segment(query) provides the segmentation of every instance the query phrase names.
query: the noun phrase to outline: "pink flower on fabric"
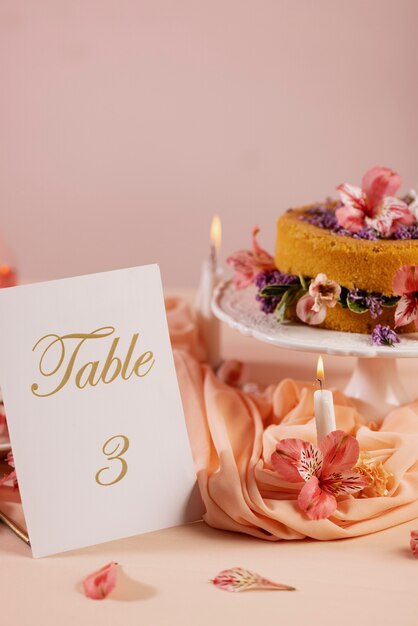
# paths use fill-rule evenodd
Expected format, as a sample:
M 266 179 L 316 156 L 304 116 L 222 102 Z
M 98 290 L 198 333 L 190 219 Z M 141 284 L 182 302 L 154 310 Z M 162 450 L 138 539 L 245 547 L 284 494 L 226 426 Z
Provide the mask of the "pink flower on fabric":
M 308 293 L 301 297 L 297 302 L 296 311 L 297 315 L 302 321 L 311 325 L 316 325 L 322 323 L 326 317 L 328 308 L 333 308 L 339 300 L 341 292 L 341 288 L 334 280 L 329 280 L 325 274 L 319 273 L 316 277 L 310 284 Z
M 244 363 L 235 359 L 228 359 L 223 362 L 218 368 L 216 372 L 217 377 L 224 383 L 231 386 L 235 387 L 239 387 L 242 380 L 243 369 Z
M 273 257 L 259 246 L 256 238 L 260 230 L 258 226 L 255 226 L 252 231 L 252 250 L 241 250 L 230 256 L 226 261 L 233 267 L 234 271 L 233 282 L 237 288 L 244 288 L 251 284 L 258 273 L 276 269 Z
M 18 485 L 16 472 L 14 468 L 15 468 L 14 459 L 12 451 L 10 451 L 7 456 L 6 460 L 9 466 L 13 468 L 13 471 L 7 474 L 0 479 L 0 486 L 1 486 L 9 482 L 13 482 L 13 487 L 17 487 Z
M 15 270 L 8 265 L 0 265 L 0 288 L 5 288 L 15 286 L 17 283 L 17 276 Z
M 376 167 L 366 172 L 362 180 L 362 187 L 360 188 L 347 184 L 343 184 L 337 187 L 343 206 L 335 211 L 339 225 L 351 232 L 355 233 L 366 227 L 373 228 L 384 237 L 391 235 L 402 225 L 410 225 L 416 220 L 405 202 L 393 196 L 400 187 L 401 182 L 400 175 L 388 168 Z
M 395 322 L 395 328 L 406 325 L 414 321 L 418 330 L 418 266 L 407 265 L 400 268 L 396 273 L 393 279 L 392 287 L 394 294 L 401 296 L 396 308 L 394 316 Z
M 7 425 L 6 416 L 4 410 L 4 406 L 0 401 L 0 435 L 7 433 Z
M 298 505 L 312 521 L 330 517 L 337 508 L 336 496 L 355 493 L 368 486 L 368 482 L 364 479 L 362 475 L 352 470 L 359 458 L 359 445 L 355 437 L 348 435 L 343 431 L 337 430 L 327 435 L 318 446 L 296 438 L 284 439 L 277 444 L 276 449 L 271 458 L 272 465 L 282 479 L 289 482 L 297 483 L 306 481 L 298 496 Z
M 100 600 L 105 598 L 112 592 L 116 585 L 117 573 L 117 568 L 118 564 L 114 562 L 111 562 L 98 570 L 92 573 L 83 580 L 84 593 L 88 598 Z
M 410 534 L 410 546 L 412 553 L 415 558 L 418 558 L 418 530 L 412 530 Z

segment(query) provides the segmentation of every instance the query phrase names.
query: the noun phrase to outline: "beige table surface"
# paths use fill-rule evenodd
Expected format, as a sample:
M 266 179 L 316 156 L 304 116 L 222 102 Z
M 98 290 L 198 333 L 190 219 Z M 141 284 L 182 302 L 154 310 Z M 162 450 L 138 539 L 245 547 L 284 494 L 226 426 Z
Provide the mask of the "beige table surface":
M 384 532 L 357 539 L 328 542 L 305 541 L 270 543 L 209 528 L 203 522 L 135 537 L 39 560 L 32 559 L 28 548 L 18 539 L 1 528 L 0 539 L 2 582 L 0 589 L 0 626 L 68 626 L 90 624 L 131 626 L 197 626 L 268 623 L 324 626 L 363 623 L 377 625 L 416 626 L 418 622 L 418 561 L 410 556 L 408 545 L 409 530 L 416 524 L 409 523 Z M 217 589 L 208 581 L 221 570 L 233 566 L 241 566 L 257 571 L 274 580 L 297 586 L 295 592 L 274 592 L 268 591 L 231 594 Z M 123 568 L 119 586 L 109 598 L 103 601 L 93 601 L 83 597 L 78 584 L 87 573 L 112 560 L 117 561 Z
M 195 626 L 260 623 L 322 626 L 361 623 L 383 626 L 418 626 L 418 560 L 412 558 L 409 549 L 409 531 L 418 527 L 418 520 L 380 533 L 361 538 L 330 542 L 301 541 L 271 543 L 212 529 L 201 523 L 161 531 L 38 560 L 31 559 L 30 549 L 0 524 L 0 626 L 59 626 L 92 624 L 130 626 Z M 278 381 L 285 376 L 310 380 L 316 364 L 316 355 L 286 351 L 256 342 L 223 328 L 223 350 L 225 355 L 249 360 L 248 377 L 264 382 Z M 231 594 L 216 589 L 208 581 L 221 570 L 235 566 L 246 567 L 274 580 L 295 586 L 296 592 L 254 592 Z M 110 598 L 101 602 L 89 600 L 81 592 L 80 583 L 84 576 L 112 560 L 122 565 L 120 584 Z M 354 358 L 328 357 L 325 362 L 329 386 L 343 387 L 354 364 Z M 418 370 L 416 359 L 400 362 L 400 369 L 405 386 L 413 393 Z

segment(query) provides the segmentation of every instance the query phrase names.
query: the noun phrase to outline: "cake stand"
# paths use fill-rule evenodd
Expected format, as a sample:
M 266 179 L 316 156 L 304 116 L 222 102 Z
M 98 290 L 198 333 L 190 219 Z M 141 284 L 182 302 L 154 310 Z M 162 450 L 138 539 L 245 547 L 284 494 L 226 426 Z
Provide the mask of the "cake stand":
M 359 411 L 368 418 L 378 422 L 391 410 L 412 400 L 402 385 L 397 368 L 396 358 L 418 358 L 418 333 L 402 334 L 400 343 L 393 347 L 385 346 L 376 346 L 371 344 L 369 335 L 328 330 L 293 322 L 277 323 L 273 315 L 265 315 L 259 308 L 259 303 L 255 300 L 256 290 L 254 285 L 237 291 L 231 281 L 225 281 L 218 285 L 212 297 L 212 309 L 217 318 L 243 334 L 273 345 L 293 350 L 323 354 L 357 357 L 356 367 L 344 391 L 346 395 L 352 398 Z

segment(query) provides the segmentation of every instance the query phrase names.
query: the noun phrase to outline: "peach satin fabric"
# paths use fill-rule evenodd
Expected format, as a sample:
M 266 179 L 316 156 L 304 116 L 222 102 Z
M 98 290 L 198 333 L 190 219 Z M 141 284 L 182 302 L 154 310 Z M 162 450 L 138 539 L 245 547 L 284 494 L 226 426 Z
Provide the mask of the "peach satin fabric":
M 338 391 L 334 392 L 337 428 L 356 435 L 361 449 L 369 452 L 374 459 L 382 461 L 386 470 L 393 475 L 388 485 L 389 493 L 383 497 L 355 498 L 351 496 L 340 497 L 337 511 L 331 518 L 317 521 L 308 520 L 297 506 L 298 485 L 283 482 L 271 467 L 270 458 L 277 442 L 282 438 L 296 437 L 315 442 L 316 438 L 314 418 L 312 385 L 287 379 L 270 386 L 263 395 L 249 394 L 223 384 L 204 362 L 204 349 L 199 339 L 191 311 L 182 301 L 171 298 L 167 303 L 167 312 L 178 377 L 199 486 L 206 509 L 204 519 L 210 526 L 244 533 L 267 540 L 312 538 L 326 540 L 359 536 L 385 529 L 418 517 L 418 402 L 392 411 L 386 418 L 378 431 L 371 430 L 346 397 Z

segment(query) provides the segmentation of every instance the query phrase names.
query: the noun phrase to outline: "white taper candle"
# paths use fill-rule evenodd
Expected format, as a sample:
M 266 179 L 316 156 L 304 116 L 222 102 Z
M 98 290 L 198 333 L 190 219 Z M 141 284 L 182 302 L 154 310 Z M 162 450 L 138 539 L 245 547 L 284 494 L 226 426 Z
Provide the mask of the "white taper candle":
M 317 441 L 319 444 L 325 436 L 336 429 L 335 411 L 334 410 L 333 395 L 331 391 L 321 387 L 324 379 L 324 373 L 322 357 L 319 355 L 317 369 L 317 378 L 320 382 L 321 388 L 314 393 L 314 407 L 317 437 Z
M 200 334 L 205 344 L 207 351 L 208 362 L 215 370 L 219 365 L 221 360 L 220 347 L 220 322 L 213 314 L 211 308 L 211 302 L 214 289 L 220 281 L 222 274 L 221 270 L 218 265 L 218 256 L 221 239 L 221 223 L 219 217 L 215 216 L 212 221 L 210 237 L 211 239 L 211 253 L 209 258 L 203 261 L 200 280 L 196 301 L 196 310 L 197 318 Z

